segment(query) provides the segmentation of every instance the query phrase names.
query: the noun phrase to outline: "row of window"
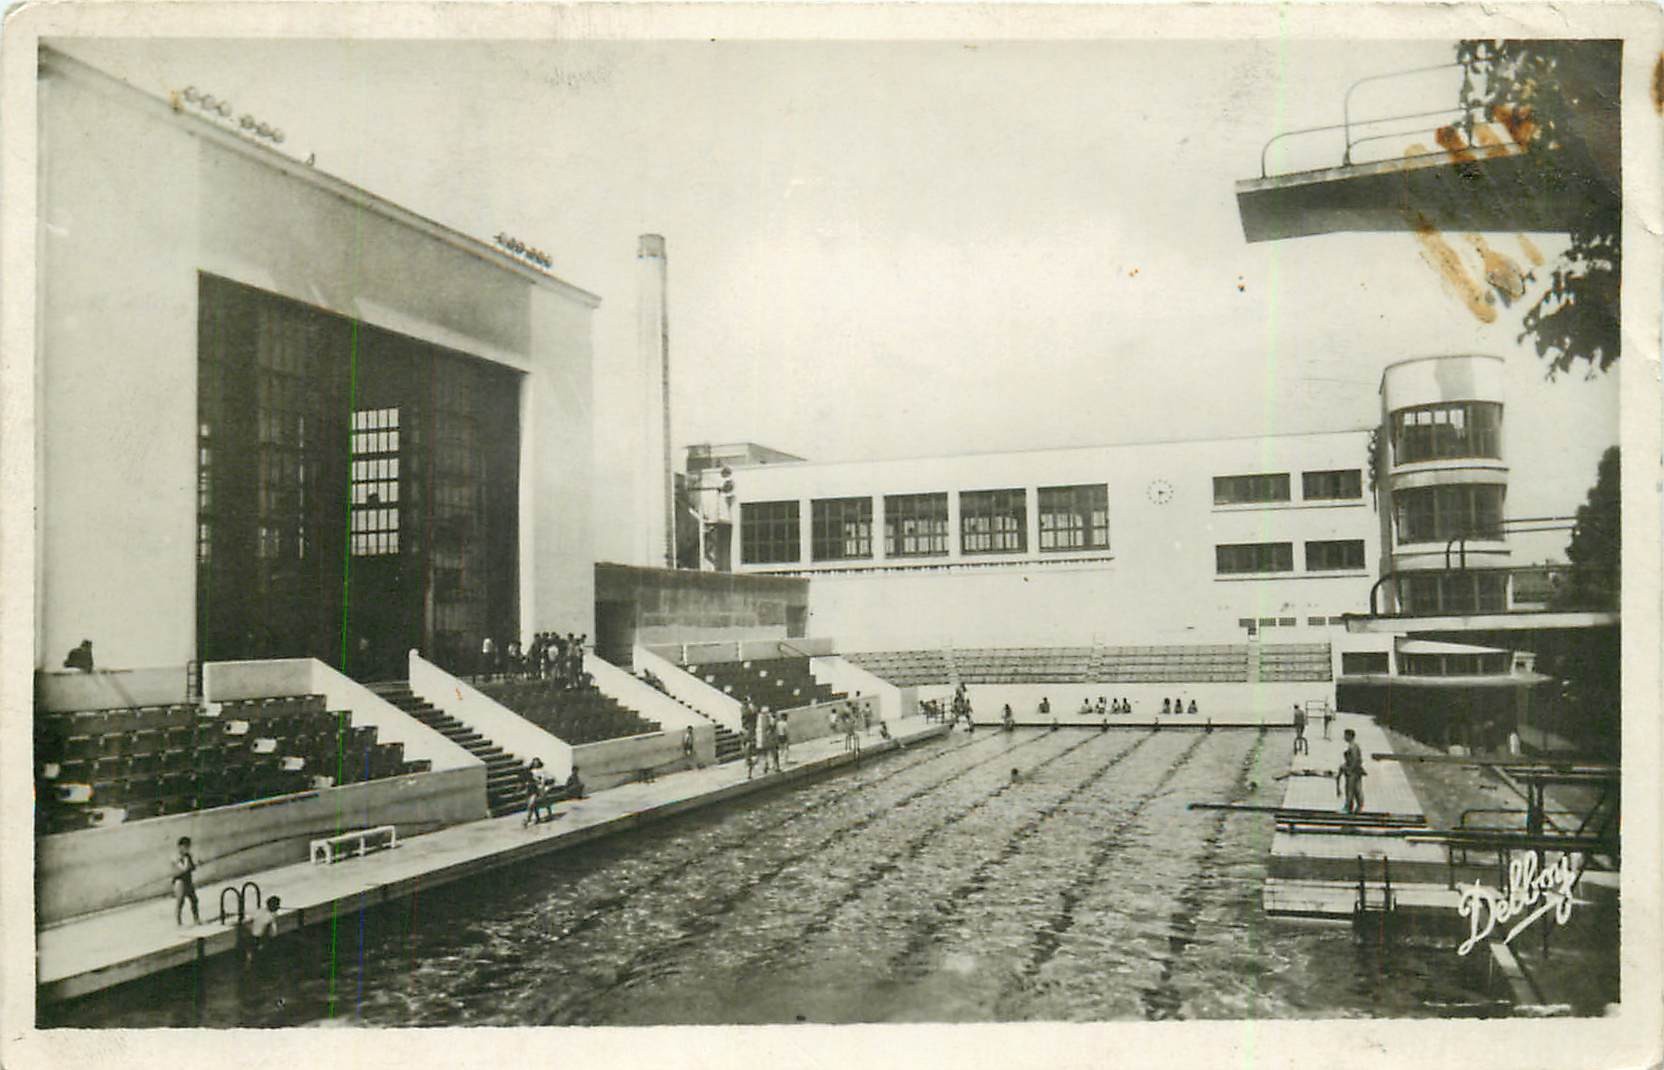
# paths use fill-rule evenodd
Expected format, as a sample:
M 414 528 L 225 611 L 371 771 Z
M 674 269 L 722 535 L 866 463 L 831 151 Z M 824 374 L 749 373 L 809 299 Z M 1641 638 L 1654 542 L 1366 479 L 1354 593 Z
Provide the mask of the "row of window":
M 1289 473 L 1257 473 L 1213 477 L 1214 504 L 1221 505 L 1291 502 L 1291 479 Z M 1340 469 L 1302 472 L 1302 500 L 1353 500 L 1362 498 L 1362 478 L 1360 469 Z
M 1109 548 L 1107 484 L 1038 488 L 1039 549 L 1046 552 L 1100 550 Z M 1028 500 L 1022 488 L 960 492 L 960 552 L 967 555 L 1027 552 Z M 947 492 L 884 496 L 884 554 L 890 558 L 945 556 L 949 551 L 949 505 Z M 812 500 L 809 536 L 813 561 L 863 560 L 873 558 L 873 499 L 864 497 Z M 740 508 L 741 559 L 746 564 L 788 563 L 800 560 L 800 515 L 797 501 L 745 502 Z
M 1501 403 L 1468 401 L 1408 407 L 1394 412 L 1392 418 L 1392 439 L 1395 465 L 1436 460 L 1468 458 L 1500 458 L 1502 409 Z
M 1503 675 L 1510 673 L 1512 661 L 1509 652 L 1490 652 L 1486 653 L 1403 653 L 1399 655 L 1400 673 L 1404 675 L 1426 676 Z M 1368 674 L 1385 674 L 1389 672 L 1389 654 L 1384 652 L 1343 652 L 1342 657 L 1342 672 L 1347 675 Z
M 1505 486 L 1501 484 L 1461 484 L 1404 489 L 1393 494 L 1398 543 L 1446 542 L 1458 537 L 1501 539 Z
M 1239 618 L 1237 622 L 1238 627 L 1252 630 L 1276 627 L 1296 627 L 1299 622 L 1297 617 L 1262 617 L 1258 618 Z M 1320 627 L 1342 625 L 1346 622 L 1343 616 L 1331 616 L 1311 615 L 1306 618 L 1306 625 L 1313 627 Z
M 1252 573 L 1294 572 L 1292 542 L 1271 543 L 1227 544 L 1216 546 L 1216 573 L 1222 575 Z M 1360 570 L 1365 567 L 1364 540 L 1323 540 L 1304 542 L 1306 572 Z

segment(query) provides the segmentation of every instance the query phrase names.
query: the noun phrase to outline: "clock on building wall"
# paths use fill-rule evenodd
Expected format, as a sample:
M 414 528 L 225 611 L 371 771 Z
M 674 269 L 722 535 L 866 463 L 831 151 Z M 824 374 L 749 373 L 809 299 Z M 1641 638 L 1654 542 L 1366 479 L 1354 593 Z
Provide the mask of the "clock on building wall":
M 1174 491 L 1172 484 L 1164 479 L 1157 479 L 1150 482 L 1147 489 L 1147 494 L 1150 501 L 1158 505 L 1165 504 L 1172 499 Z

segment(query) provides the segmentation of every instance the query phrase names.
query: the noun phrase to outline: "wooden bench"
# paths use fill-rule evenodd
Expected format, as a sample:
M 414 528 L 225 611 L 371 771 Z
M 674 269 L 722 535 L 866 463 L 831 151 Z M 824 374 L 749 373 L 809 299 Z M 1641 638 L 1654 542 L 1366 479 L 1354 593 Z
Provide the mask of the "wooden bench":
M 345 833 L 331 837 L 312 840 L 310 845 L 311 861 L 315 864 L 331 864 L 340 859 L 355 856 L 362 856 L 377 850 L 397 848 L 396 826 L 388 825 Z

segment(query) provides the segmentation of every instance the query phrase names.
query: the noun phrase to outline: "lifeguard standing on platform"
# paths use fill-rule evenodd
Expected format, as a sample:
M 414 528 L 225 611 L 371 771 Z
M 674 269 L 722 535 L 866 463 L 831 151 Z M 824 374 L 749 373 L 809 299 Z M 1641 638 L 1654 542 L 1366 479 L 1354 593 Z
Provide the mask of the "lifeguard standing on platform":
M 1348 728 L 1343 733 L 1346 744 L 1342 764 L 1337 773 L 1337 794 L 1344 783 L 1344 812 L 1349 813 L 1363 812 L 1364 804 L 1362 782 L 1365 773 L 1361 750 L 1355 739 L 1355 730 Z

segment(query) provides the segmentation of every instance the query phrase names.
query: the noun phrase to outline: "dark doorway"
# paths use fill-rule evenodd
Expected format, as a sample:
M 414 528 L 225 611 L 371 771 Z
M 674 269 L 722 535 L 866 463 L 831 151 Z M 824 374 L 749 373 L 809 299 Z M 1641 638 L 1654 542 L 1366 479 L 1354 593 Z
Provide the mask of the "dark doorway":
M 502 647 L 517 631 L 519 374 L 475 358 L 212 276 L 201 275 L 199 299 L 198 649 L 201 660 L 312 656 L 362 679 L 402 678 L 411 647 L 454 669 L 487 633 Z
M 596 629 L 595 650 L 605 660 L 615 665 L 633 669 L 633 648 L 635 640 L 635 606 L 630 602 L 597 601 L 595 608 L 595 623 Z

